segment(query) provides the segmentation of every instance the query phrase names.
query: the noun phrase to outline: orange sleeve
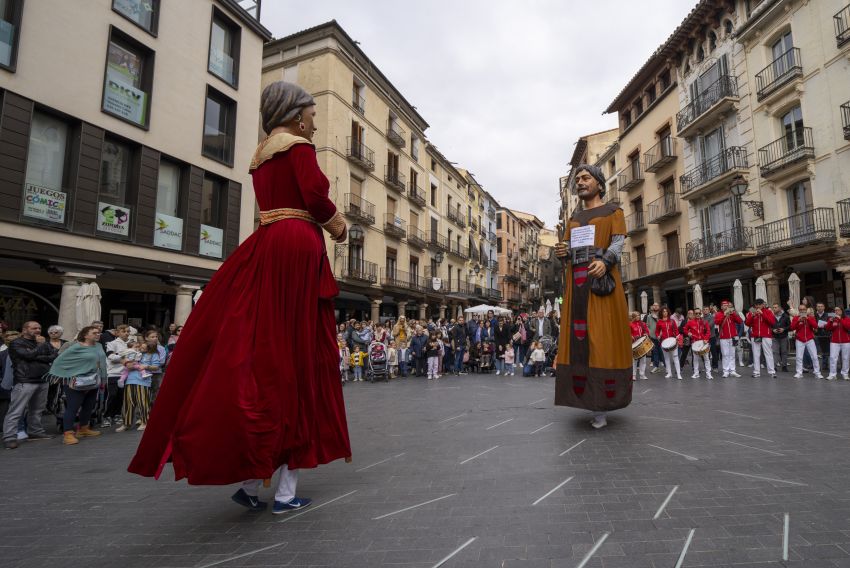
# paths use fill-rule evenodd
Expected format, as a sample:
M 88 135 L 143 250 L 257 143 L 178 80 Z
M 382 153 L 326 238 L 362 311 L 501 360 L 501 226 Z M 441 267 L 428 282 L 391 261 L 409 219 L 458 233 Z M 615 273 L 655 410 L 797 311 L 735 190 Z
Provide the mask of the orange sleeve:
M 627 233 L 624 214 L 622 208 L 617 208 L 613 214 L 611 235 L 621 235 L 625 236 Z

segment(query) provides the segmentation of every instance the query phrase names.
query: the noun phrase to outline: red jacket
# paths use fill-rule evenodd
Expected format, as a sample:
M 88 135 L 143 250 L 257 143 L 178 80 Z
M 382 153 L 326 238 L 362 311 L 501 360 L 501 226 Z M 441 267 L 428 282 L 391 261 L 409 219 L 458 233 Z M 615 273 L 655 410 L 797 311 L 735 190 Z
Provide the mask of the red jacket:
M 795 331 L 796 335 L 796 340 L 804 343 L 814 338 L 814 332 L 817 328 L 817 319 L 812 315 L 807 316 L 796 316 L 792 319 L 791 326 L 791 330 Z
M 732 339 L 738 337 L 737 328 L 737 324 L 743 323 L 743 321 L 736 311 L 733 310 L 731 315 L 727 316 L 722 312 L 718 312 L 715 316 L 715 323 L 719 328 L 719 339 Z
M 674 320 L 660 320 L 657 322 L 655 334 L 658 339 L 662 340 L 670 338 L 676 338 L 679 334 L 678 326 Z
M 826 329 L 831 331 L 831 342 L 841 344 L 846 343 L 850 343 L 850 317 L 846 317 L 842 318 L 833 318 L 827 322 Z
M 649 336 L 650 334 L 649 329 L 646 323 L 642 321 L 637 321 L 635 322 L 630 322 L 630 327 L 632 339 L 635 340 L 643 336 Z
M 694 341 L 702 340 L 703 341 L 710 341 L 710 331 L 708 323 L 704 321 L 701 317 L 690 320 L 684 324 L 684 333 Z
M 776 324 L 776 317 L 769 308 L 766 307 L 759 311 L 758 310 L 754 313 L 748 313 L 746 317 L 746 325 L 750 328 L 750 332 L 752 337 L 768 338 L 772 337 L 772 326 Z

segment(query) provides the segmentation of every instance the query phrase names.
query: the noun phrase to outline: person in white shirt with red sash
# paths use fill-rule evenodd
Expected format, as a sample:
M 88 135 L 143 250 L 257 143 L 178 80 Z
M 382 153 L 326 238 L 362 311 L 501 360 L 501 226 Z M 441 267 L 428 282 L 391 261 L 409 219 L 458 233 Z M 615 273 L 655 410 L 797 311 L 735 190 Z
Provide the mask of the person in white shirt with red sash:
M 757 379 L 760 375 L 762 353 L 763 352 L 768 374 L 772 379 L 776 376 L 773 356 L 772 339 L 772 328 L 776 323 L 776 318 L 772 311 L 767 307 L 765 301 L 757 298 L 746 318 L 746 324 L 750 329 L 753 359 L 753 377 Z

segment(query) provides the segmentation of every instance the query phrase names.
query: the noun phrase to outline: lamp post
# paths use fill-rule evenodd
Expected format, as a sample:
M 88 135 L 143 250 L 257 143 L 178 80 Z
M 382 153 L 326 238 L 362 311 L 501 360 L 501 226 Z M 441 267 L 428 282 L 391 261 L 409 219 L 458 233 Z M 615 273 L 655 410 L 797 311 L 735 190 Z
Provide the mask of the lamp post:
M 443 263 L 444 258 L 444 254 L 442 251 L 438 251 L 435 255 L 434 258 L 436 261 L 438 265 Z
M 738 199 L 740 204 L 748 206 L 755 217 L 762 219 L 764 218 L 763 205 L 762 201 L 751 201 L 742 199 L 747 192 L 748 188 L 748 181 L 740 174 L 734 177 L 730 186 L 730 191 L 733 196 Z

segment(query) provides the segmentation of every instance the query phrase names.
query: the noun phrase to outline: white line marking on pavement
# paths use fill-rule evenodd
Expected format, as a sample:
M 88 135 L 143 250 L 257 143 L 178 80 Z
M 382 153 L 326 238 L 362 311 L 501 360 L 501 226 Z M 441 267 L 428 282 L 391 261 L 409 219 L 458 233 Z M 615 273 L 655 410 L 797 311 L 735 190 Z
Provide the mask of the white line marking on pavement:
M 841 438 L 845 438 L 846 436 L 833 433 L 826 432 L 808 429 L 804 428 L 796 427 L 790 427 L 793 429 L 815 433 L 817 433 L 829 436 Z
M 729 411 L 719 410 L 714 410 L 714 412 L 722 413 L 736 416 L 749 418 L 757 420 L 762 420 L 762 418 L 754 416 L 738 413 Z
M 674 419 L 660 417 L 644 415 L 643 414 L 642 418 L 647 418 L 665 421 L 678 422 L 683 422 L 681 423 L 689 422 L 688 420 Z
M 535 431 L 530 432 L 530 434 L 534 434 L 545 429 L 554 424 L 554 422 L 550 422 L 544 426 L 535 430 Z
M 653 520 L 658 519 L 673 496 L 676 492 L 680 486 L 674 486 L 670 493 L 661 505 L 655 514 Z
M 434 565 L 433 568 L 438 568 L 443 565 L 449 560 L 475 541 L 478 537 L 472 537 L 457 549 Z
M 755 439 L 771 443 L 775 443 L 774 441 L 754 436 L 739 433 L 732 431 L 725 430 L 721 430 L 721 432 L 723 432 L 739 436 Z
M 784 513 L 784 521 L 783 544 L 783 560 L 788 561 L 789 538 L 790 518 L 789 513 Z
M 732 441 L 722 440 L 724 442 L 740 446 L 747 448 L 756 450 L 782 457 L 786 455 L 781 453 L 773 451 L 755 447 L 747 445 Z
M 594 546 L 588 553 L 581 562 L 576 568 L 583 568 L 597 551 L 607 539 L 610 533 L 604 533 Z
M 444 419 L 439 421 L 438 424 L 439 424 L 453 420 L 464 416 L 468 413 L 464 413 L 459 415 Z
M 724 470 L 720 470 L 721 472 L 740 476 L 763 480 L 783 483 L 800 486 L 808 486 L 808 484 L 797 482 L 778 479 L 755 475 L 736 472 Z
M 359 469 L 355 470 L 355 472 L 360 472 L 381 464 L 385 463 L 391 460 L 402 456 L 406 453 L 402 453 L 397 455 L 393 456 L 372 464 Z
M 549 400 L 550 397 L 545 397 L 530 403 L 529 402 L 528 406 L 533 406 L 531 405 L 537 404 L 544 401 Z
M 646 394 L 652 390 L 653 389 L 649 388 L 645 390 L 640 393 L 641 395 Z
M 562 482 L 557 486 L 535 501 L 531 506 L 535 506 L 546 498 L 553 493 L 559 489 L 574 478 L 573 475 Z
M 691 543 L 696 529 L 691 529 L 681 553 L 675 566 L 675 568 L 681 568 L 685 558 L 686 554 Z
M 389 513 L 373 518 L 373 520 L 379 520 L 384 518 L 390 516 L 423 506 L 432 503 L 451 497 L 458 494 L 455 493 L 447 495 L 434 499 L 412 506 L 393 512 Z
M 465 460 L 460 462 L 460 466 L 468 462 L 489 452 L 499 447 L 498 445 L 488 449 Z
M 486 428 L 486 430 L 490 430 L 501 425 L 511 421 L 515 419 L 513 418 L 511 418 Z
M 559 457 L 561 457 L 568 453 L 575 448 L 582 444 L 587 439 L 583 439 L 566 450 L 560 454 L 559 453 Z
M 684 457 L 690 461 L 698 461 L 698 458 L 678 452 L 671 450 L 652 444 L 647 444 L 650 446 L 674 454 Z

